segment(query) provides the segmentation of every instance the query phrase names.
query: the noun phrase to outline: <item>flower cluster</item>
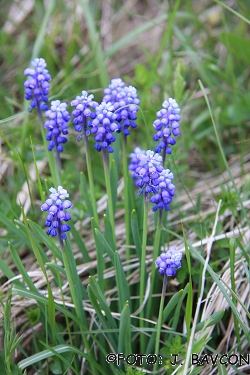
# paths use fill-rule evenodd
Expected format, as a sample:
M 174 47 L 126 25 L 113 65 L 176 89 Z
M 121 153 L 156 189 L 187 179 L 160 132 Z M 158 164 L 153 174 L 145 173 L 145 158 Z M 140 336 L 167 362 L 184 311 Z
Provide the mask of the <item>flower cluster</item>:
M 117 116 L 114 112 L 114 106 L 109 102 L 107 103 L 103 102 L 95 108 L 95 118 L 89 121 L 90 133 L 95 134 L 94 139 L 96 143 L 94 147 L 98 152 L 106 148 L 110 154 L 114 151 L 111 145 L 116 139 L 112 132 L 118 131 L 118 126 L 116 120 Z
M 180 109 L 175 99 L 170 98 L 169 101 L 165 100 L 162 104 L 163 108 L 156 114 L 158 118 L 154 121 L 153 126 L 157 131 L 153 138 L 156 142 L 160 141 L 158 145 L 154 151 L 159 153 L 162 149 L 167 154 L 171 154 L 172 152 L 171 146 L 175 145 L 176 141 L 173 136 L 177 137 L 180 133 L 179 128 L 179 122 L 181 118 L 180 113 Z
M 31 62 L 31 65 L 34 66 L 34 69 L 28 68 L 24 70 L 24 75 L 31 78 L 24 82 L 25 92 L 25 98 L 32 101 L 28 109 L 31 111 L 34 107 L 42 111 L 49 109 L 48 108 L 47 104 L 48 100 L 47 94 L 48 96 L 50 86 L 48 82 L 52 79 L 46 67 L 47 64 L 43 58 L 37 58 Z
M 66 143 L 67 139 L 64 135 L 68 134 L 68 123 L 70 119 L 69 113 L 66 109 L 68 104 L 64 103 L 61 103 L 59 99 L 51 102 L 51 106 L 50 110 L 46 111 L 45 116 L 50 119 L 44 122 L 44 126 L 48 131 L 46 136 L 46 140 L 49 141 L 48 150 L 52 151 L 55 146 L 58 152 L 62 152 L 63 148 L 62 144 Z
M 176 274 L 176 269 L 180 268 L 181 266 L 182 253 L 177 251 L 175 247 L 170 247 L 168 251 L 165 253 L 163 253 L 156 259 L 155 263 L 158 268 L 159 266 L 158 273 L 161 274 L 165 274 L 168 276 L 175 276 Z
M 72 102 L 71 100 L 71 106 L 76 108 L 72 111 L 72 112 L 74 128 L 77 132 L 82 132 L 82 134 L 77 137 L 77 140 L 80 140 L 84 132 L 86 136 L 90 136 L 90 131 L 88 127 L 88 118 L 93 120 L 96 116 L 95 112 L 91 111 L 91 108 L 94 109 L 98 106 L 97 102 L 93 100 L 94 96 L 95 95 L 88 95 L 87 91 L 82 91 L 82 95 L 81 96 L 77 96 Z
M 134 180 L 138 175 L 136 174 L 138 173 L 135 173 L 136 168 L 139 166 L 140 160 L 137 156 L 137 155 L 142 154 L 146 155 L 146 151 L 141 149 L 138 147 L 136 147 L 133 153 L 130 153 L 130 165 L 129 163 L 128 168 L 132 173 L 131 175 Z
M 149 193 L 157 193 L 159 184 L 158 180 L 160 176 L 160 174 L 163 170 L 161 163 L 163 158 L 158 154 L 148 149 L 145 154 L 137 154 L 137 158 L 140 160 L 138 167 L 134 170 L 137 176 L 136 180 L 135 185 L 141 189 L 137 192 L 141 195 L 145 190 L 145 198 L 147 198 Z
M 150 150 L 145 151 L 137 147 L 134 152 L 130 154 L 130 163 L 128 167 L 129 170 L 132 171 L 132 178 L 136 180 L 135 185 L 140 188 L 139 192 L 140 196 L 145 190 L 145 198 L 148 198 L 149 194 L 151 194 L 150 201 L 155 204 L 153 211 L 160 209 L 170 210 L 170 204 L 175 193 L 175 187 L 172 181 L 174 177 L 173 173 L 168 169 L 164 169 L 162 165 L 162 157 L 158 154 Z
M 157 211 L 155 210 L 160 209 L 170 210 L 170 208 L 169 204 L 170 204 L 175 193 L 175 185 L 171 182 L 174 178 L 174 176 L 172 172 L 168 169 L 164 169 L 160 174 L 159 178 L 158 179 L 158 185 L 159 189 L 157 193 L 150 198 L 150 201 L 156 205 L 153 207 L 153 211 Z
M 70 196 L 65 189 L 64 190 L 62 186 L 58 186 L 58 191 L 54 188 L 50 188 L 49 190 L 51 193 L 49 197 L 41 207 L 41 211 L 49 211 L 46 219 L 45 226 L 48 227 L 47 234 L 54 237 L 58 235 L 61 239 L 65 240 L 67 237 L 65 232 L 70 231 L 70 225 L 63 223 L 68 221 L 72 218 L 69 213 L 64 211 L 72 207 L 72 202 L 64 199 Z
M 123 131 L 123 134 L 126 136 L 130 134 L 129 128 L 136 128 L 137 125 L 135 121 L 137 118 L 138 106 L 140 102 L 137 95 L 137 90 L 132 86 L 125 86 L 125 84 L 120 78 L 116 78 L 111 80 L 109 87 L 104 90 L 104 94 L 103 101 L 107 103 L 109 102 L 113 104 L 115 113 L 117 115 L 116 120 L 118 124 L 118 128 L 117 132 L 119 133 Z

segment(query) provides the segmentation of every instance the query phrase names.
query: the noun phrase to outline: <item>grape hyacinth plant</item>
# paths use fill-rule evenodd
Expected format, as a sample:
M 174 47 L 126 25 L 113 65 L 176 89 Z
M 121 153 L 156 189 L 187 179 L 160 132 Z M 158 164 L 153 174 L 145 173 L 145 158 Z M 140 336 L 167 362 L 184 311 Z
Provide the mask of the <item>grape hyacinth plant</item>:
M 33 108 L 37 108 L 38 114 L 41 118 L 41 111 L 46 111 L 48 108 L 47 101 L 48 103 L 48 95 L 50 86 L 48 82 L 51 80 L 51 77 L 48 70 L 46 68 L 47 64 L 43 58 L 35 58 L 30 64 L 35 68 L 26 68 L 23 74 L 30 78 L 24 82 L 25 92 L 25 99 L 31 101 L 30 105 L 28 108 L 31 113 Z
M 70 200 L 64 199 L 69 197 L 69 195 L 65 189 L 61 186 L 58 186 L 58 189 L 52 188 L 48 189 L 51 193 L 49 197 L 41 207 L 41 211 L 49 211 L 45 222 L 45 226 L 48 227 L 47 234 L 50 236 L 54 237 L 58 236 L 61 245 L 63 245 L 63 241 L 67 238 L 66 232 L 71 229 L 69 225 L 63 222 L 67 222 L 71 219 L 71 215 L 64 211 L 72 207 L 72 203 Z
M 177 251 L 175 247 L 170 247 L 165 253 L 161 253 L 157 258 L 155 262 L 156 267 L 158 267 L 158 273 L 164 275 L 163 280 L 162 290 L 158 318 L 157 330 L 155 346 L 155 353 L 158 354 L 159 352 L 159 348 L 161 329 L 162 325 L 163 311 L 166 291 L 167 283 L 167 276 L 171 277 L 176 275 L 176 269 L 179 269 L 181 266 L 182 252 Z M 154 366 L 154 370 L 156 370 L 158 366 Z
M 145 201 L 148 201 L 148 195 L 151 193 L 157 193 L 159 186 L 159 180 L 160 174 L 163 170 L 162 162 L 162 158 L 159 154 L 154 152 L 148 149 L 145 154 L 137 154 L 137 158 L 139 159 L 139 164 L 135 171 L 136 177 L 135 186 L 140 188 L 137 194 L 142 195 L 144 192 Z
M 128 170 L 131 171 L 131 175 L 132 179 L 136 179 L 137 175 L 138 177 L 137 173 L 135 173 L 136 168 L 139 166 L 140 160 L 137 156 L 140 154 L 146 154 L 146 150 L 143 150 L 139 148 L 141 147 L 136 147 L 134 150 L 134 152 L 130 153 L 130 164 L 128 166 Z
M 158 179 L 158 185 L 159 189 L 157 193 L 150 198 L 150 201 L 156 205 L 153 207 L 153 211 L 164 209 L 167 211 L 171 209 L 170 208 L 169 204 L 170 204 L 175 193 L 175 185 L 171 182 L 174 178 L 174 176 L 172 172 L 168 169 L 164 169 L 160 174 L 159 178 Z
M 125 226 L 125 234 L 126 261 L 129 262 L 134 255 L 135 236 L 137 236 L 136 223 L 136 214 L 137 204 L 133 192 L 133 182 L 138 189 L 138 194 L 144 197 L 143 214 L 141 218 L 142 236 L 137 238 L 136 251 L 140 260 L 139 306 L 138 313 L 140 317 L 138 325 L 141 330 L 140 352 L 146 352 L 146 338 L 143 331 L 148 313 L 144 307 L 149 308 L 151 303 L 156 267 L 153 266 L 151 273 L 151 282 L 148 295 L 146 286 L 148 257 L 147 252 L 148 224 L 148 212 L 149 202 L 153 206 L 152 210 L 157 221 L 154 236 L 153 260 L 160 248 L 161 228 L 161 220 L 164 211 L 168 211 L 175 193 L 174 176 L 170 169 L 164 169 L 165 155 L 171 153 L 169 147 L 175 143 L 174 137 L 179 135 L 180 108 L 174 99 L 163 102 L 163 109 L 157 113 L 158 119 L 153 123 L 157 131 L 154 139 L 160 141 L 157 152 L 136 147 L 130 155 L 130 162 L 128 167 L 127 154 L 127 138 L 133 128 L 137 127 L 137 114 L 140 102 L 135 87 L 126 85 L 121 78 L 112 79 L 109 86 L 104 89 L 104 95 L 101 103 L 96 102 L 93 95 L 84 90 L 71 101 L 72 116 L 68 113 L 66 101 L 54 100 L 48 108 L 49 76 L 44 59 L 35 59 L 32 64 L 36 69 L 26 69 L 25 74 L 32 79 L 25 81 L 26 99 L 31 100 L 31 109 L 36 108 L 41 120 L 41 111 L 45 111 L 46 122 L 42 122 L 42 132 L 44 143 L 48 142 L 46 151 L 54 186 L 49 189 L 50 195 L 41 206 L 41 210 L 47 212 L 45 224 L 47 236 L 58 238 L 61 250 L 60 259 L 65 270 L 77 319 L 82 322 L 81 329 L 84 346 L 90 354 L 92 342 L 83 332 L 88 329 L 88 318 L 82 303 L 83 299 L 88 299 L 96 305 L 94 299 L 105 292 L 106 281 L 104 277 L 106 269 L 103 250 L 98 249 L 97 264 L 98 290 L 94 278 L 90 275 L 88 291 L 82 288 L 81 280 L 78 275 L 71 244 L 67 234 L 71 229 L 68 223 L 72 216 L 66 211 L 72 207 L 68 192 L 61 186 L 60 175 L 55 175 L 61 167 L 60 155 L 67 141 L 68 123 L 72 119 L 74 130 L 78 133 L 77 142 L 83 138 L 87 169 L 87 180 L 83 174 L 79 177 L 83 195 L 90 194 L 91 200 L 87 197 L 85 202 L 88 210 L 87 215 L 95 219 L 91 221 L 96 247 L 103 245 L 117 271 L 117 278 L 124 277 L 124 284 L 130 271 L 124 270 L 118 253 L 119 245 L 117 241 L 115 224 L 116 202 L 113 195 L 118 186 L 112 186 L 112 178 L 116 179 L 119 151 L 121 145 L 123 160 L 123 166 Z M 104 219 L 104 235 L 102 234 L 103 228 L 98 216 L 89 139 L 92 135 L 95 143 L 94 149 L 102 154 L 107 197 L 107 210 Z M 159 267 L 159 272 L 167 276 L 174 276 L 181 263 L 181 255 L 172 250 L 158 257 L 155 264 Z M 124 286 L 122 294 L 118 286 L 119 302 L 118 312 L 122 313 L 126 301 L 130 301 L 129 287 Z M 81 239 L 76 233 L 76 228 L 72 228 L 72 237 L 77 236 L 79 247 Z M 59 255 L 52 249 L 55 263 Z M 115 348 L 116 343 L 110 335 L 109 340 Z M 82 246 L 84 256 L 89 259 L 88 253 Z M 112 321 L 112 328 L 116 328 L 116 323 Z M 135 226 L 130 225 L 133 218 Z M 72 329 L 68 321 L 68 330 Z M 158 326 L 157 335 L 161 331 Z M 113 144 L 119 141 L 120 145 Z M 163 156 L 159 154 L 163 151 Z
M 107 103 L 109 102 L 113 104 L 115 113 L 117 115 L 116 120 L 118 126 L 117 133 L 123 132 L 124 136 L 124 140 L 126 143 L 126 138 L 130 133 L 129 127 L 136 129 L 137 125 L 135 121 L 137 118 L 138 106 L 140 101 L 137 95 L 137 91 L 135 87 L 131 86 L 125 86 L 125 84 L 120 78 L 116 78 L 111 80 L 109 87 L 104 90 L 104 94 L 103 101 Z
M 171 154 L 172 150 L 171 146 L 175 145 L 177 141 L 173 137 L 178 137 L 180 134 L 179 126 L 179 122 L 181 119 L 180 113 L 180 109 L 175 99 L 169 98 L 169 101 L 165 100 L 162 104 L 162 109 L 156 113 L 158 118 L 154 121 L 153 125 L 157 132 L 153 137 L 153 140 L 157 142 L 159 141 L 158 145 L 155 148 L 155 152 L 159 153 L 163 150 L 163 165 L 165 161 L 166 154 Z
M 51 151 L 55 148 L 58 167 L 61 167 L 60 157 L 60 153 L 64 150 L 63 144 L 67 143 L 67 137 L 64 136 L 68 134 L 68 124 L 67 124 L 70 120 L 70 116 L 67 110 L 67 104 L 63 102 L 61 104 L 60 100 L 51 101 L 51 105 L 50 109 L 45 112 L 45 116 L 50 120 L 45 120 L 44 126 L 48 131 L 46 136 L 46 140 L 49 141 L 48 150 Z
M 130 216 L 132 208 L 132 204 L 129 199 L 128 194 L 129 187 L 128 189 L 129 182 L 127 160 L 127 137 L 130 133 L 130 129 L 138 127 L 136 123 L 138 107 L 140 101 L 137 95 L 137 90 L 132 86 L 126 86 L 121 78 L 116 78 L 111 80 L 110 85 L 106 88 L 104 90 L 103 102 L 110 103 L 113 105 L 116 117 L 115 122 L 116 120 L 117 127 L 116 132 L 123 134 L 122 140 L 123 160 L 123 170 L 124 192 L 125 217 L 126 235 L 126 245 L 130 245 L 130 235 L 131 229 L 130 220 Z M 128 247 L 126 249 L 126 259 L 128 260 L 130 257 L 130 251 Z
M 180 268 L 181 266 L 182 253 L 181 252 L 177 252 L 175 247 L 170 247 L 166 253 L 162 253 L 156 260 L 155 263 L 158 268 L 159 266 L 158 273 L 161 274 L 165 274 L 168 276 L 175 276 L 176 274 L 176 269 Z
M 94 139 L 96 143 L 94 147 L 98 152 L 103 151 L 103 155 L 106 155 L 106 151 L 113 154 L 114 150 L 111 145 L 116 139 L 113 133 L 118 130 L 118 126 L 116 120 L 117 116 L 114 112 L 114 106 L 110 103 L 103 102 L 95 108 L 95 113 L 96 115 L 94 119 L 89 122 L 90 130 L 93 135 L 94 133 Z M 103 160 L 106 160 L 105 156 Z
M 88 122 L 96 117 L 96 114 L 90 109 L 94 109 L 98 106 L 97 102 L 93 100 L 94 96 L 93 94 L 88 95 L 87 91 L 83 90 L 81 96 L 76 96 L 76 98 L 72 101 L 71 102 L 71 106 L 76 108 L 72 111 L 73 121 L 75 131 L 82 133 L 77 138 L 78 141 L 81 140 L 82 136 L 87 137 L 91 134 Z

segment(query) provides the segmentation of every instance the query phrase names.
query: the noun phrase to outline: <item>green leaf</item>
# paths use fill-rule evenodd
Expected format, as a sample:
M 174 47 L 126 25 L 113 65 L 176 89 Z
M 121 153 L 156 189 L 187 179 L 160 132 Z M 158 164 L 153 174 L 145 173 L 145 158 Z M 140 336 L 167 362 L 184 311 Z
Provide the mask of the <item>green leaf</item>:
M 201 331 L 207 327 L 217 324 L 218 322 L 222 320 L 225 310 L 221 310 L 212 314 L 210 317 L 203 321 L 197 324 L 195 328 L 195 332 Z
M 100 231 L 96 228 L 95 227 L 96 238 L 95 236 L 97 243 L 96 241 L 97 251 L 100 246 L 104 247 L 103 248 L 103 252 L 107 252 L 107 253 L 111 260 L 114 265 L 114 251 L 108 243 Z
M 114 160 L 112 160 L 110 168 L 110 177 L 111 187 L 112 201 L 114 213 L 115 214 L 116 203 L 117 199 L 117 193 L 118 177 L 116 164 Z
M 166 306 L 163 311 L 163 316 L 162 321 L 165 323 L 169 315 L 174 309 L 180 300 L 181 302 L 185 296 L 182 289 L 175 294 L 173 295 Z M 147 346 L 146 350 L 146 354 L 148 354 L 152 353 L 153 347 L 155 344 L 156 335 L 157 327 L 158 324 L 156 324 L 155 328 L 155 332 L 152 333 Z
M 36 234 L 37 234 L 41 241 L 47 248 L 51 248 L 51 238 L 43 231 L 39 225 L 29 219 L 27 221 L 32 231 Z M 62 256 L 61 251 L 54 243 L 54 250 L 57 258 L 62 262 Z M 44 261 L 48 262 L 51 260 L 48 258 Z
M 190 253 L 186 238 L 186 236 L 183 226 L 182 228 L 183 232 L 183 236 L 184 240 L 186 257 L 188 266 L 189 274 L 188 293 L 186 306 L 185 313 L 185 318 L 187 330 L 187 336 L 189 340 L 189 338 L 191 331 L 192 310 L 193 306 L 193 296 L 192 277 L 192 270 L 191 266 Z
M 100 371 L 101 374 L 106 375 L 110 375 L 103 371 L 103 369 L 98 364 L 97 362 L 92 359 L 90 355 L 86 354 L 78 349 L 72 346 L 68 345 L 58 345 L 48 349 L 47 349 L 29 357 L 23 360 L 18 363 L 18 367 L 22 370 L 36 363 L 47 359 L 57 354 L 72 352 L 84 358 Z
M 174 89 L 174 97 L 178 104 L 180 104 L 180 101 L 183 95 L 184 90 L 186 85 L 186 82 L 183 76 L 184 68 L 184 66 L 181 59 L 179 59 L 175 70 L 174 77 L 173 87 Z
M 114 236 L 112 229 L 112 227 L 109 219 L 105 213 L 103 217 L 104 219 L 104 224 L 105 230 L 104 234 L 105 238 L 109 244 L 110 244 L 111 248 L 115 249 Z
M 90 276 L 89 279 L 89 284 L 96 297 L 100 304 L 100 307 L 104 312 L 106 316 L 109 323 L 109 326 L 112 328 L 117 328 L 116 323 L 111 313 L 110 309 L 104 296 L 101 290 L 94 277 Z
M 244 61 L 245 63 L 249 63 L 250 57 L 250 46 L 249 39 L 245 39 L 235 34 L 231 33 L 227 33 L 223 32 L 225 33 L 221 33 L 219 37 L 221 41 L 229 50 L 231 52 L 235 55 L 236 59 L 238 59 Z
M 130 296 L 128 284 L 125 275 L 124 270 L 122 266 L 118 252 L 116 250 L 114 260 L 114 264 L 116 272 L 116 278 L 118 291 L 119 301 L 119 305 L 120 311 L 122 310 L 122 306 L 124 306 L 126 302 L 126 301 L 130 301 Z
M 91 217 L 95 216 L 94 215 L 93 208 L 89 198 L 89 194 L 86 182 L 86 180 L 85 176 L 81 171 L 80 176 L 80 190 L 81 196 L 83 200 L 84 201 L 85 201 L 88 212 Z
M 128 301 L 127 301 L 121 313 L 120 321 L 119 334 L 118 349 L 117 353 L 123 353 L 125 350 L 126 355 L 132 353 L 131 347 L 131 343 L 130 322 L 130 312 L 129 305 Z
M 133 238 L 136 248 L 136 252 L 139 259 L 140 261 L 141 257 L 141 246 L 142 246 L 140 233 L 139 230 L 137 216 L 136 212 L 133 208 L 131 215 L 131 226 Z
M 81 253 L 83 257 L 84 263 L 87 263 L 91 261 L 91 259 L 84 243 L 79 233 L 76 229 L 74 225 L 72 225 L 71 228 L 71 232 L 75 242 L 77 244 L 78 248 Z M 91 270 L 88 272 L 93 272 L 93 270 Z

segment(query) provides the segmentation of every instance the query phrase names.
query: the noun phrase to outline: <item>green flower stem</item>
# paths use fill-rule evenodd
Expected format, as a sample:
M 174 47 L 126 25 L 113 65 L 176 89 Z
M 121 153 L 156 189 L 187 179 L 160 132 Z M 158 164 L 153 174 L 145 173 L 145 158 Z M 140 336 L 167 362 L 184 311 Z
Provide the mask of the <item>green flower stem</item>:
M 81 295 L 76 292 L 79 290 L 80 282 L 77 272 L 76 265 L 74 261 L 73 263 L 74 258 L 73 254 L 69 254 L 71 247 L 68 242 L 65 250 L 64 241 L 61 239 L 61 233 L 58 227 L 58 236 L 62 253 L 63 261 L 69 285 L 71 295 L 75 308 L 77 318 L 82 322 L 84 327 L 87 327 L 85 312 L 83 308 Z M 85 349 L 90 353 L 90 346 L 86 336 L 83 332 L 84 328 L 79 328 L 82 333 L 82 338 L 84 345 Z M 95 372 L 91 361 L 90 366 L 93 374 L 97 373 Z M 68 241 L 70 240 L 65 240 Z
M 58 285 L 60 289 L 60 292 L 62 300 L 63 306 L 66 308 L 64 295 L 62 287 L 62 281 L 60 277 L 58 270 L 57 273 L 57 279 Z M 65 315 L 66 324 L 67 328 L 67 331 L 69 335 L 69 340 L 71 345 L 73 346 L 73 343 L 71 331 L 69 323 L 69 320 L 67 315 Z M 53 256 L 54 263 L 57 264 L 57 260 L 56 256 L 53 245 L 51 248 L 51 249 Z
M 157 329 L 155 347 L 155 353 L 157 357 L 159 353 L 160 340 L 160 336 L 162 324 L 163 312 L 164 303 L 166 291 L 167 283 L 167 276 L 165 272 L 164 274 L 162 290 L 162 293 L 161 298 L 159 311 L 158 318 Z M 153 368 L 153 371 L 156 372 L 158 368 L 158 363 L 156 362 Z
M 155 276 L 156 272 L 156 268 L 154 263 L 156 259 L 159 254 L 160 242 L 161 233 L 162 215 L 162 210 L 160 210 L 159 213 L 157 221 L 156 230 L 154 240 L 153 254 L 152 267 L 151 276 L 150 289 L 147 308 L 147 316 L 149 316 L 148 314 L 150 314 L 152 310 L 152 297 L 154 285 Z
M 108 203 L 107 201 L 108 207 L 108 216 L 111 226 L 114 239 L 114 243 L 116 244 L 115 228 L 114 217 L 114 211 L 113 204 L 111 187 L 110 180 L 108 163 L 107 150 L 103 149 L 102 151 L 104 168 L 105 179 L 107 195 L 108 197 Z
M 97 208 L 94 190 L 94 186 L 93 175 L 91 160 L 90 156 L 88 139 L 85 132 L 84 133 L 84 139 L 86 151 L 86 162 L 87 166 L 88 176 L 90 191 L 91 203 L 92 201 L 93 214 L 95 221 L 99 228 L 99 222 Z
M 60 184 L 60 177 L 59 170 L 60 170 L 56 164 L 55 156 L 53 152 L 48 151 L 47 146 L 47 142 L 45 136 L 45 130 L 44 128 L 42 115 L 40 109 L 38 109 L 38 116 L 41 126 L 41 132 L 45 149 L 46 150 L 46 154 L 48 161 L 51 174 L 54 186 L 59 186 Z
M 142 248 L 141 257 L 140 278 L 140 306 L 142 305 L 144 297 L 145 289 L 145 281 L 146 261 L 146 247 L 147 243 L 148 223 L 148 208 L 146 200 L 144 203 L 144 207 L 143 228 Z M 143 333 L 141 333 L 140 337 L 140 341 L 141 347 L 140 349 L 141 353 L 145 353 L 145 337 Z M 144 309 L 142 309 L 140 313 L 140 328 L 143 328 L 144 324 Z
M 131 230 L 130 226 L 131 214 L 131 209 L 129 200 L 129 196 L 128 175 L 127 154 L 127 145 L 126 138 L 125 135 L 122 143 L 123 145 L 123 168 L 124 188 L 124 200 L 125 218 L 126 238 L 126 260 L 128 261 L 130 258 L 130 249 L 128 245 L 130 245 L 130 236 Z

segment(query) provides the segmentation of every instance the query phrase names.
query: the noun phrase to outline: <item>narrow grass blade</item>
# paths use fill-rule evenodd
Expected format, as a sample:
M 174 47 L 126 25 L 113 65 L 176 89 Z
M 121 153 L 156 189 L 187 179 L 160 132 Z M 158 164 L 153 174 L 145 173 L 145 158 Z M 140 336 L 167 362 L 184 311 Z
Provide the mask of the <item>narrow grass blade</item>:
M 182 301 L 184 297 L 183 294 L 183 290 L 181 290 L 172 296 L 170 300 L 166 306 L 163 311 L 163 320 L 165 323 L 169 315 L 174 309 L 181 299 L 181 301 Z M 155 328 L 155 332 L 152 333 L 151 336 L 147 345 L 146 352 L 144 353 L 148 354 L 152 353 L 153 348 L 155 344 L 156 335 L 157 331 L 157 325 L 159 324 L 156 324 Z
M 42 187 L 40 176 L 40 175 L 38 171 L 36 160 L 34 149 L 33 143 L 32 142 L 32 138 L 30 137 L 31 146 L 33 158 L 35 167 L 36 175 L 38 186 L 39 193 L 40 195 L 41 201 L 44 201 L 44 193 Z
M 103 88 L 108 86 L 109 82 L 109 78 L 108 73 L 106 67 L 104 63 L 104 56 L 100 42 L 100 39 L 96 29 L 95 22 L 90 6 L 89 1 L 84 0 L 80 0 L 80 4 L 81 4 L 83 10 L 83 14 L 87 25 L 89 38 L 90 38 L 90 42 L 92 47 L 94 59 L 95 59 L 96 66 L 98 69 L 100 78 L 100 82 Z
M 187 244 L 186 237 L 184 230 L 184 228 L 182 228 L 183 232 L 185 248 L 185 251 L 187 262 L 189 272 L 189 276 L 188 291 L 186 307 L 185 312 L 185 318 L 187 330 L 187 338 L 189 339 L 191 331 L 192 310 L 193 306 L 193 296 L 192 277 L 192 273 L 190 256 L 189 249 Z
M 38 237 L 44 245 L 48 248 L 52 247 L 51 246 L 51 238 L 43 231 L 39 225 L 32 221 L 28 219 L 27 221 L 31 229 Z M 54 250 L 57 258 L 62 262 L 62 256 L 61 251 L 54 243 Z M 50 261 L 49 257 L 48 259 L 47 257 L 46 262 Z
M 118 349 L 117 353 L 123 353 L 125 350 L 126 355 L 132 353 L 131 347 L 131 343 L 130 322 L 130 312 L 129 305 L 128 301 L 127 301 L 124 306 L 121 313 L 120 321 L 119 334 Z
M 39 305 L 43 307 L 48 305 L 48 299 L 40 294 L 40 293 L 29 290 L 23 287 L 18 286 L 14 285 L 12 288 L 12 293 L 23 297 L 29 299 L 35 300 Z M 55 303 L 55 309 L 60 312 L 64 315 L 66 315 L 79 326 L 79 328 L 84 330 L 85 327 L 80 319 L 77 318 L 75 314 L 72 313 L 66 308 L 62 305 L 57 303 Z
M 96 228 L 95 227 L 96 238 L 98 242 L 98 246 L 103 246 L 103 252 L 107 252 L 107 253 L 111 260 L 114 265 L 114 251 L 108 243 L 100 231 Z
M 104 267 L 103 248 L 100 244 L 99 240 L 96 233 L 95 228 L 93 225 L 93 220 L 92 223 L 92 231 L 94 235 L 94 238 L 96 246 L 97 264 L 98 284 L 99 282 L 100 288 L 104 293 L 104 286 L 105 288 L 104 281 Z
M 218 323 L 218 322 L 222 320 L 223 316 L 224 316 L 225 310 L 221 310 L 214 313 L 208 318 L 204 321 L 201 322 L 196 325 L 195 332 L 198 332 L 210 326 L 212 326 Z
M 74 241 L 77 245 L 79 250 L 81 253 L 83 257 L 84 262 L 90 262 L 91 260 L 91 259 L 84 243 L 79 233 L 73 225 L 71 227 L 71 232 L 74 239 Z
M 141 238 L 138 225 L 137 215 L 135 210 L 132 210 L 131 217 L 131 226 L 134 243 L 136 247 L 136 252 L 139 260 L 141 260 L 141 248 L 142 244 L 141 242 Z
M 113 208 L 113 214 L 115 215 L 116 206 L 117 198 L 117 193 L 118 177 L 116 164 L 114 160 L 112 160 L 111 163 L 110 168 L 110 172 L 111 192 Z
M 87 209 L 90 216 L 93 217 L 94 217 L 94 214 L 92 205 L 89 198 L 89 194 L 87 186 L 86 179 L 83 173 L 80 173 L 80 190 L 81 196 L 83 200 L 86 204 Z
M 23 370 L 29 366 L 30 366 L 40 361 L 42 361 L 49 358 L 53 356 L 55 352 L 60 354 L 63 353 L 72 352 L 88 360 L 96 369 L 100 371 L 101 374 L 106 375 L 110 375 L 105 372 L 103 372 L 103 370 L 100 365 L 99 366 L 97 362 L 94 362 L 90 355 L 86 354 L 82 351 L 76 348 L 69 345 L 57 345 L 52 348 L 53 352 L 49 349 L 47 349 L 29 357 L 19 362 L 18 365 L 19 369 Z
M 229 7 L 229 6 L 222 2 L 218 0 L 213 0 L 217 3 L 226 9 L 231 12 L 245 22 L 250 25 L 250 20 L 245 17 L 236 11 L 232 8 Z
M 18 253 L 11 243 L 9 241 L 9 245 L 10 253 L 15 264 L 23 278 L 24 282 L 26 283 L 30 290 L 36 293 L 38 293 L 38 292 L 35 286 L 27 272 L 18 254 Z
M 105 230 L 104 234 L 105 238 L 110 245 L 110 247 L 115 249 L 114 236 L 112 229 L 112 227 L 110 221 L 107 216 L 107 215 L 104 214 L 103 219 L 104 217 L 104 224 Z
M 102 326 L 102 330 L 101 331 L 105 332 L 105 336 L 106 334 L 113 348 L 114 347 L 118 346 L 117 345 L 115 341 L 115 335 L 108 332 L 110 327 L 109 323 L 105 318 L 102 312 L 96 296 L 94 291 L 93 290 L 89 284 L 88 288 L 88 292 L 91 303 L 95 311 L 96 315 L 99 319 L 100 322 Z
M 118 52 L 128 44 L 135 39 L 141 34 L 146 31 L 150 29 L 156 25 L 158 25 L 166 20 L 167 20 L 167 15 L 166 13 L 154 19 L 144 23 L 138 27 L 134 29 L 123 37 L 114 42 L 110 48 L 106 51 L 105 56 L 108 57 L 115 55 Z
M 110 309 L 104 296 L 100 288 L 95 279 L 91 276 L 89 278 L 89 284 L 96 297 L 100 304 L 100 307 L 104 312 L 111 328 L 117 328 L 116 322 L 115 321 L 111 313 Z
M 242 199 L 233 177 L 222 147 L 217 129 L 209 102 L 206 91 L 201 81 L 199 79 L 199 84 L 203 93 L 206 102 L 210 115 L 214 130 L 218 147 L 220 151 L 223 162 L 228 173 L 230 177 L 230 179 L 233 185 L 234 190 L 237 196 L 238 201 L 244 214 L 245 219 L 246 219 L 249 226 L 250 226 L 250 220 L 246 211 L 246 209 L 244 205 L 243 204 Z
M 18 238 L 23 240 L 24 244 L 26 244 L 29 248 L 30 244 L 29 237 L 22 231 L 20 231 L 20 227 L 19 229 L 16 224 L 11 220 L 7 218 L 4 214 L 0 212 L 0 223 L 2 223 L 4 228 L 6 228 L 10 234 L 11 232 L 13 237 L 14 235 Z
M 128 284 L 125 275 L 124 270 L 122 266 L 118 252 L 116 250 L 114 260 L 114 264 L 116 272 L 116 281 L 118 290 L 119 302 L 119 311 L 122 311 L 123 306 L 125 305 L 126 301 L 130 301 L 130 296 Z

